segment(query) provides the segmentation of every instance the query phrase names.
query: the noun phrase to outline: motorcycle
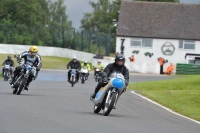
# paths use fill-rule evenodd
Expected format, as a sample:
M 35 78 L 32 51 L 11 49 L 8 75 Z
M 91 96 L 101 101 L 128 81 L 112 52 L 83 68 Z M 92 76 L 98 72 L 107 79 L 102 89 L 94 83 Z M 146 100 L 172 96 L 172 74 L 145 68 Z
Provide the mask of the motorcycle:
M 10 65 L 5 65 L 4 67 L 4 71 L 3 75 L 4 77 L 4 81 L 8 81 L 9 77 L 10 79 L 11 73 L 11 69 Z
M 37 75 L 36 68 L 27 64 L 22 64 L 21 61 L 18 61 L 18 62 L 21 66 L 22 68 L 20 72 L 16 78 L 14 80 L 13 84 L 11 86 L 13 89 L 13 94 L 15 94 L 20 95 L 22 90 L 24 90 L 25 85 L 27 84 L 27 80 L 28 80 L 30 74 L 33 73 L 34 77 L 34 80 Z M 15 58 L 17 57 L 15 56 L 14 56 Z
M 100 77 L 101 71 L 101 69 L 97 68 L 95 68 L 95 73 L 94 77 L 96 82 L 98 82 Z
M 84 85 L 85 80 L 87 80 L 88 76 L 88 69 L 86 67 L 83 67 L 82 69 L 81 67 L 80 76 L 81 81 Z
M 71 69 L 71 74 L 70 81 L 72 88 L 76 82 L 76 69 Z
M 117 103 L 118 99 L 120 96 L 125 90 L 126 89 L 125 80 L 124 76 L 121 73 L 115 72 L 114 73 L 113 72 L 109 78 L 109 81 L 107 85 L 104 87 L 100 88 L 100 89 L 94 98 L 91 97 L 90 99 L 94 104 L 94 113 L 99 113 L 102 109 L 103 111 L 104 116 L 105 116 L 109 115 L 112 109 L 115 108 Z

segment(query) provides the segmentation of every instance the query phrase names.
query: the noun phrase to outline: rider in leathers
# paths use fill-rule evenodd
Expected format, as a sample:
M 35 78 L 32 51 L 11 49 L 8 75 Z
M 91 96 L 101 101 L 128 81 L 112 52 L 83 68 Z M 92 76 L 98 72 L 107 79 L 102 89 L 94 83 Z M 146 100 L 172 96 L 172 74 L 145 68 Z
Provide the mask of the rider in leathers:
M 92 98 L 96 98 L 95 97 L 100 88 L 105 86 L 108 82 L 108 78 L 112 73 L 117 71 L 122 73 L 125 79 L 125 82 L 126 86 L 128 85 L 129 81 L 129 70 L 125 67 L 127 66 L 124 66 L 125 61 L 125 57 L 121 54 L 117 54 L 115 57 L 115 62 L 113 63 L 108 64 L 102 73 L 101 76 L 102 81 L 99 81 L 99 82 L 96 87 L 94 92 L 91 96 Z
M 67 64 L 67 68 L 68 70 L 70 66 L 70 70 L 68 72 L 68 83 L 70 81 L 71 73 L 71 69 L 76 69 L 76 80 L 78 83 L 79 77 L 79 72 L 81 68 L 81 64 L 80 63 L 77 59 L 78 58 L 74 57 L 72 58 L 74 59 Z
M 18 61 L 21 61 L 22 58 L 24 58 L 24 64 L 27 64 L 31 66 L 35 66 L 36 68 L 37 73 L 39 70 L 40 72 L 40 69 L 42 65 L 41 58 L 39 54 L 37 54 L 38 52 L 38 48 L 35 46 L 31 46 L 29 50 L 30 51 L 26 51 L 20 54 L 17 58 Z M 12 85 L 14 81 L 15 78 L 17 77 L 23 66 L 24 65 L 20 65 L 18 66 L 17 66 L 12 77 L 11 76 L 10 84 Z M 30 73 L 32 74 L 30 74 L 24 89 L 27 90 L 28 90 L 28 87 L 31 81 L 33 80 L 34 76 L 32 72 Z
M 10 55 L 9 55 L 6 60 L 2 63 L 2 66 L 6 65 L 10 65 L 11 68 L 13 68 L 14 66 L 14 61 L 12 60 Z M 2 73 L 3 75 L 4 73 L 5 68 L 3 66 Z M 11 69 L 11 75 L 13 71 L 12 69 Z

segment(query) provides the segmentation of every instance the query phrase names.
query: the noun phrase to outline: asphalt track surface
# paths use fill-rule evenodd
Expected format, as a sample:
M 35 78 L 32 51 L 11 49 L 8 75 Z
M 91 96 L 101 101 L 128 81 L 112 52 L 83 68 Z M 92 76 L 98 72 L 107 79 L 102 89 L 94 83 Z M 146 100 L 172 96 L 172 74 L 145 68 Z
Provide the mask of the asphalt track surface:
M 184 118 L 169 112 L 158 106 L 136 95 L 132 94 L 129 90 L 121 96 L 115 110 L 112 110 L 109 116 L 103 116 L 101 111 L 98 115 L 93 113 L 93 104 L 88 98 L 93 91 L 96 84 L 94 81 L 92 73 L 85 84 L 78 83 L 73 87 L 68 83 L 66 82 L 67 78 L 67 71 L 41 71 L 37 79 L 30 84 L 29 91 L 24 91 L 19 95 L 13 95 L 12 90 L 7 82 L 0 79 L 1 88 L 0 89 L 0 133 L 200 133 L 200 126 L 199 124 Z M 157 80 L 173 78 L 169 76 L 147 75 L 134 74 L 130 76 L 130 82 L 136 82 Z

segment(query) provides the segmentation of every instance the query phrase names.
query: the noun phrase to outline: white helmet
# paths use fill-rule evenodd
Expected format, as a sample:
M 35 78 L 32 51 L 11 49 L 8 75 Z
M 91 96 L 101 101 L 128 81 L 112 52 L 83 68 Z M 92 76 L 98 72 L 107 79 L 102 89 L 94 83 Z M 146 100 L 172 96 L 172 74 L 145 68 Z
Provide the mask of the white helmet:
M 101 60 L 98 60 L 98 63 L 101 63 Z
M 77 60 L 77 57 L 75 56 L 74 55 L 73 59 Z
M 89 63 L 86 61 L 84 61 L 84 63 Z

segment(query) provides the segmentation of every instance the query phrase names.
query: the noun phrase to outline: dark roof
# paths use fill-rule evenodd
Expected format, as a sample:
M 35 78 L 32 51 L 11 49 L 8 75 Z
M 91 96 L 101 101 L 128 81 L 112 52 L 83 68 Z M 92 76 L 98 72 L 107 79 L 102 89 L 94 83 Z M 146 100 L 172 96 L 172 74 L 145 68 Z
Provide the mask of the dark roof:
M 200 54 L 190 53 L 186 53 L 185 55 L 185 59 L 187 56 L 200 56 Z
M 182 4 L 178 3 L 158 2 L 134 2 L 122 1 L 120 9 L 120 11 L 117 30 L 117 36 L 139 37 L 158 38 L 181 39 L 183 39 L 200 40 L 200 4 Z

